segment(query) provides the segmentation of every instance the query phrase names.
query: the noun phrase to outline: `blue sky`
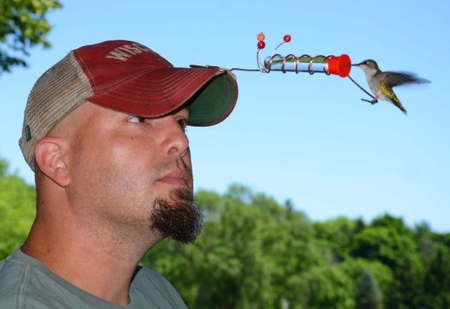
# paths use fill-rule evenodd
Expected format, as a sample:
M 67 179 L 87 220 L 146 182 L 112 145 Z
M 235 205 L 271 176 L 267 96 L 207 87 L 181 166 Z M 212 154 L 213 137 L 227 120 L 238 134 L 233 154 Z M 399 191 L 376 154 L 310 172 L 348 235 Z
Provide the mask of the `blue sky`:
M 226 67 L 256 68 L 256 35 L 264 31 L 266 47 L 261 53 L 262 59 L 269 55 L 286 33 L 292 35 L 292 41 L 278 49 L 279 54 L 339 55 L 348 54 L 354 63 L 369 58 L 375 59 L 382 70 L 412 71 L 429 80 L 431 84 L 415 87 L 396 88 L 396 93 L 408 111 L 408 117 L 390 103 L 382 101 L 373 106 L 360 100 L 368 97 L 347 78 L 326 74 L 236 72 L 240 90 L 238 103 L 232 115 L 224 122 L 214 128 L 188 128 L 193 156 L 196 188 L 224 193 L 230 184 L 239 183 L 249 187 L 255 192 L 264 192 L 281 203 L 289 199 L 312 220 L 325 220 L 342 215 L 351 218 L 363 217 L 367 221 L 386 212 L 402 218 L 411 226 L 424 220 L 437 232 L 449 232 L 450 205 L 450 128 L 449 79 L 450 65 L 447 57 L 450 53 L 449 2 L 437 0 L 417 1 L 292 1 L 277 5 L 272 1 L 132 1 L 62 1 L 64 8 L 51 14 L 48 20 L 55 26 L 48 38 L 54 46 L 50 50 L 33 49 L 29 60 L 30 68 L 16 68 L 13 73 L 0 75 L 0 92 L 2 96 L 0 107 L 0 157 L 10 162 L 12 171 L 16 172 L 28 182 L 33 183 L 33 174 L 24 161 L 17 145 L 21 130 L 23 112 L 29 91 L 37 78 L 48 68 L 74 48 L 111 39 L 128 39 L 140 42 L 161 54 L 176 66 L 195 64 Z M 349 75 L 367 89 L 363 71 L 354 67 Z

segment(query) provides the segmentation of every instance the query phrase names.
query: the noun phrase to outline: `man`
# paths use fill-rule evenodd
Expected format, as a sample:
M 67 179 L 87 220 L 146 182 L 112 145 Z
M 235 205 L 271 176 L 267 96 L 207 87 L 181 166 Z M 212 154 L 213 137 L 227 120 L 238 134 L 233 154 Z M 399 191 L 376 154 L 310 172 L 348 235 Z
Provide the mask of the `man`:
M 138 266 L 139 261 L 150 248 L 166 237 L 185 243 L 195 240 L 201 229 L 202 215 L 193 203 L 193 183 L 188 139 L 184 130 L 186 125 L 203 126 L 213 125 L 225 119 L 231 112 L 237 99 L 237 85 L 234 76 L 226 70 L 215 67 L 175 68 L 161 56 L 139 43 L 128 41 L 108 41 L 101 43 L 82 47 L 72 52 L 41 76 L 30 93 L 25 112 L 23 132 L 19 143 L 26 161 L 35 172 L 37 196 L 37 215 L 26 242 L 0 265 L 0 308 L 121 308 L 186 308 L 183 300 L 167 280 L 150 270 Z

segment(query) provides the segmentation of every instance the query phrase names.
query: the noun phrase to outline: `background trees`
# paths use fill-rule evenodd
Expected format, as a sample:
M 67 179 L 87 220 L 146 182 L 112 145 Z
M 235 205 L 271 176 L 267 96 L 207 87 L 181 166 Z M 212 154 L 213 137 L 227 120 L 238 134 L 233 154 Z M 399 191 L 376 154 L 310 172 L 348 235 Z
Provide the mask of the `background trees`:
M 386 214 L 375 219 L 368 224 L 359 219 L 354 220 L 342 217 L 324 222 L 311 222 L 304 213 L 294 208 L 291 203 L 281 205 L 266 195 L 252 192 L 244 186 L 232 185 L 224 195 L 206 191 L 198 191 L 196 195 L 198 205 L 206 215 L 206 223 L 202 234 L 195 244 L 182 247 L 166 240 L 147 254 L 143 263 L 166 275 L 181 292 L 189 307 L 196 308 L 407 308 L 444 308 L 448 304 L 450 292 L 448 279 L 450 260 L 447 234 L 436 234 L 421 227 L 411 228 L 406 226 L 401 219 Z
M 148 252 L 141 263 L 166 276 L 178 289 L 190 308 L 306 308 L 310 309 L 329 308 L 446 308 L 450 306 L 450 235 L 434 233 L 425 222 L 413 228 L 406 226 L 401 219 L 385 214 L 366 224 L 362 220 L 341 217 L 323 222 L 311 222 L 307 215 L 293 206 L 291 202 L 280 204 L 263 193 L 255 193 L 243 185 L 232 185 L 224 195 L 204 190 L 196 191 L 196 199 L 206 218 L 204 229 L 197 242 L 184 246 L 165 240 Z M 0 159 L 0 261 L 23 242 L 28 232 L 35 214 L 35 190 L 16 175 L 8 171 L 8 163 Z
M 29 55 L 29 51 L 32 47 L 39 46 L 46 48 L 50 47 L 50 43 L 47 41 L 46 36 L 51 29 L 51 25 L 47 21 L 46 16 L 51 10 L 61 8 L 61 4 L 56 0 L 41 0 L 37 1 L 25 0 L 1 0 L 0 6 L 0 74 L 4 71 L 8 72 L 15 66 L 28 66 L 25 58 Z
M 356 305 L 355 306 L 356 309 L 377 309 L 382 308 L 382 294 L 380 289 L 379 289 L 377 281 L 369 270 L 365 270 L 357 282 L 357 286 L 355 298 Z
M 28 232 L 35 214 L 35 192 L 34 187 L 29 186 L 21 179 L 17 176 L 8 172 L 8 163 L 0 159 L 0 260 L 2 260 L 16 248 L 19 244 L 23 243 Z

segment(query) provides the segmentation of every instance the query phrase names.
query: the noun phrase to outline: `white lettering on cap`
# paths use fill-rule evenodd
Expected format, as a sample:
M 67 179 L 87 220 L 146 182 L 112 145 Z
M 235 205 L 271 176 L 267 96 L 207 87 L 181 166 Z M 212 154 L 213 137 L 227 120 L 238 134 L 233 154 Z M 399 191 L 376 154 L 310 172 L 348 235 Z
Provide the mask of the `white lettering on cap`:
M 131 43 L 133 44 L 125 44 L 116 48 L 109 52 L 106 56 L 106 58 L 116 59 L 118 60 L 125 61 L 135 55 L 139 54 L 143 52 L 153 52 L 150 49 L 140 44 L 136 43 Z

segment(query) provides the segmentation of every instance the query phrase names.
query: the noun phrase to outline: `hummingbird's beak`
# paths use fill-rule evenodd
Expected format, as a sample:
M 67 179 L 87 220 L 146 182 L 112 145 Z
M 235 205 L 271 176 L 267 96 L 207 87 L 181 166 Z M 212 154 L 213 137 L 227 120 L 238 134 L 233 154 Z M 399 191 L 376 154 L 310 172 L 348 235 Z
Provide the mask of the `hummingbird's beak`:
M 351 66 L 358 66 L 362 63 L 358 63 L 356 64 L 351 64 Z

